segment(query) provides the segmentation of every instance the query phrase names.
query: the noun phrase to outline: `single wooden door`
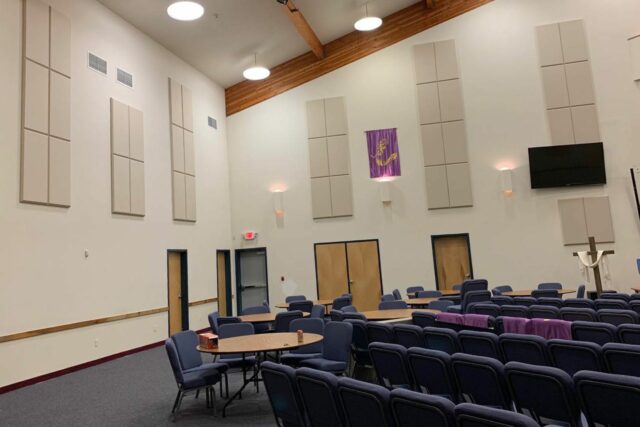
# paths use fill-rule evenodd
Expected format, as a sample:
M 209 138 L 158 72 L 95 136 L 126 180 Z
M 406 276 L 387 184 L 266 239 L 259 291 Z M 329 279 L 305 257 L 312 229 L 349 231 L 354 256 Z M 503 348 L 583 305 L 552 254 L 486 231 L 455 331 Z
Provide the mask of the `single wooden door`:
M 348 280 L 349 282 L 347 266 L 345 243 L 341 242 L 340 243 L 318 244 L 315 245 L 315 252 L 318 298 L 321 299 L 333 299 L 345 293 L 349 293 Z
M 183 330 L 182 293 L 182 253 L 170 251 L 168 254 L 168 306 L 169 328 L 169 335 L 172 335 Z
M 381 299 L 382 285 L 379 256 L 378 241 L 374 240 L 372 241 L 350 242 L 346 243 L 349 280 L 349 285 L 353 300 L 353 304 L 357 307 L 359 311 L 376 310 Z
M 227 260 L 225 252 L 221 251 L 217 251 L 217 289 L 218 307 L 218 311 L 220 316 L 226 316 L 230 315 L 229 311 L 227 293 L 227 284 L 228 280 L 227 273 Z
M 453 285 L 459 284 L 473 277 L 469 237 L 468 233 L 459 235 L 432 236 L 432 244 L 433 248 L 434 264 L 436 275 L 437 288 L 443 290 L 452 289 Z

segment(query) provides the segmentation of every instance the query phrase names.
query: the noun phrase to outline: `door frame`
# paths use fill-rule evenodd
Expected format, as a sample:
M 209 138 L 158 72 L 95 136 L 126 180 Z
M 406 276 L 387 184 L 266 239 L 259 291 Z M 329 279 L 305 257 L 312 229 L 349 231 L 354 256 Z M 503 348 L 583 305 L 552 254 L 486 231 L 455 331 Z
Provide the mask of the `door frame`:
M 469 233 L 454 233 L 452 234 L 446 234 L 432 235 L 430 236 L 431 240 L 432 255 L 433 261 L 436 289 L 440 291 L 440 284 L 438 279 L 437 260 L 436 258 L 435 241 L 440 238 L 455 237 L 463 237 L 466 239 L 469 259 L 470 279 L 473 279 L 474 275 L 473 270 L 473 266 L 471 250 L 470 237 Z
M 242 302 L 241 281 L 241 277 L 240 258 L 243 253 L 257 252 L 264 251 L 265 257 L 265 275 L 267 290 L 266 297 L 267 295 L 267 302 L 269 302 L 268 258 L 267 249 L 266 247 L 258 247 L 254 248 L 235 249 L 235 266 L 236 288 L 236 299 L 237 309 L 238 315 L 242 310 Z
M 359 243 L 376 241 L 376 243 L 378 262 L 378 266 L 380 274 L 380 287 L 381 295 L 384 295 L 383 275 L 382 274 L 380 250 L 380 244 L 379 239 L 375 238 L 376 239 L 365 239 L 342 241 L 322 242 L 314 243 L 314 263 L 316 283 L 316 296 L 318 300 L 319 298 L 318 270 L 316 252 L 316 247 L 320 245 L 339 244 L 344 244 L 347 279 L 347 287 L 348 293 L 351 293 L 349 266 L 347 250 L 347 243 Z
M 217 270 L 218 265 L 217 262 L 217 258 L 220 253 L 224 254 L 225 262 L 225 276 L 226 300 L 227 316 L 233 316 L 233 312 L 232 299 L 233 299 L 232 292 L 231 267 L 231 250 L 227 249 L 220 249 L 216 251 L 216 273 L 218 273 Z M 219 293 L 218 274 L 216 274 L 216 294 L 219 298 Z M 221 303 L 218 297 L 218 305 Z
M 189 309 L 188 286 L 188 251 L 185 249 L 167 249 L 167 305 L 168 319 L 167 326 L 168 336 L 170 336 L 170 318 L 169 320 L 170 312 L 169 308 L 170 300 L 170 291 L 169 276 L 170 272 L 169 268 L 169 257 L 171 253 L 177 253 L 180 255 L 181 275 L 181 288 L 180 292 L 181 296 L 180 300 L 181 304 L 181 322 L 183 331 L 189 329 Z

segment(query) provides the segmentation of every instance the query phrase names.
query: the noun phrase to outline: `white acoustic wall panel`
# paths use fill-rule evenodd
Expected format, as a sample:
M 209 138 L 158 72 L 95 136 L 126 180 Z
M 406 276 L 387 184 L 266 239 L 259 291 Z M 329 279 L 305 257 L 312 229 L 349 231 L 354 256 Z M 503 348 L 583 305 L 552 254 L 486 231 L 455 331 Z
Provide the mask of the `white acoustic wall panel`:
M 636 81 L 640 80 L 640 35 L 636 35 L 628 40 L 629 50 L 631 58 L 632 72 L 632 78 Z
M 70 206 L 70 182 L 71 160 L 71 150 L 70 143 L 65 140 L 49 137 L 49 203 L 60 206 Z
M 558 200 L 558 205 L 560 214 L 562 229 L 564 244 L 567 245 L 587 243 L 587 235 L 586 222 L 584 210 L 584 200 L 580 198 L 578 199 L 574 199 Z
M 561 145 L 588 142 L 599 142 L 600 135 L 595 102 L 595 94 L 584 26 L 581 20 L 545 25 L 536 28 L 541 72 L 552 145 Z M 586 121 L 587 115 L 590 121 Z
M 123 214 L 137 216 L 145 216 L 144 148 L 144 120 L 142 112 L 112 98 L 111 103 L 112 177 L 112 213 Z M 128 202 L 124 199 L 128 198 Z
M 428 209 L 437 209 L 469 206 L 473 205 L 468 162 L 467 139 L 464 118 L 464 106 L 460 76 L 454 39 L 414 46 L 414 58 L 416 62 L 416 69 L 423 69 L 432 63 L 436 71 L 436 82 L 423 84 L 418 80 L 417 88 L 426 184 Z
M 564 243 L 565 245 L 584 244 L 588 244 L 588 236 L 593 236 L 597 243 L 609 243 L 614 242 L 614 238 L 613 223 L 610 208 L 609 198 L 606 196 L 602 197 L 591 197 L 559 200 L 558 205 L 560 214 Z
M 26 57 L 45 66 L 49 66 L 49 54 L 50 50 L 49 41 L 49 6 L 39 0 L 26 0 L 24 3 L 24 20 L 25 24 L 24 33 L 24 48 Z
M 24 124 L 25 128 L 48 134 L 49 130 L 48 119 L 49 121 L 49 73 L 48 69 L 29 60 L 25 60 L 24 83 Z
M 61 139 L 70 140 L 70 78 L 52 71 L 50 74 L 50 82 L 49 131 L 50 135 Z
M 20 201 L 62 207 L 70 206 L 71 131 L 70 102 L 71 83 L 70 72 L 70 21 L 66 16 L 39 0 L 24 0 L 23 29 L 23 42 L 22 121 L 23 125 L 22 140 L 21 184 Z
M 70 22 L 68 17 L 54 9 L 51 9 L 51 39 L 50 62 L 51 69 L 66 76 L 70 76 Z
M 344 98 L 339 97 L 310 101 L 306 102 L 310 172 L 310 185 L 312 217 L 315 219 L 353 215 L 352 188 L 350 173 L 350 160 L 347 118 Z
M 414 51 L 414 58 L 416 78 L 417 85 L 418 84 L 433 82 L 437 81 L 437 77 L 435 57 L 435 47 L 433 43 L 426 43 L 428 44 L 416 45 L 413 47 Z
M 614 242 L 614 238 L 613 223 L 610 208 L 609 197 L 589 197 L 584 199 L 584 203 L 585 219 L 587 231 L 587 235 L 595 237 L 596 242 Z
M 130 159 L 116 155 L 112 155 L 112 213 L 119 213 L 128 214 L 131 212 L 130 195 Z
M 24 130 L 22 150 L 21 185 L 21 201 L 45 204 L 48 203 L 48 157 L 49 145 L 48 136 L 27 130 Z
M 171 124 L 172 179 L 173 220 L 196 222 L 196 197 L 195 168 L 196 158 L 195 141 L 193 131 L 193 119 L 192 92 L 188 88 L 171 78 L 169 80 L 170 96 Z

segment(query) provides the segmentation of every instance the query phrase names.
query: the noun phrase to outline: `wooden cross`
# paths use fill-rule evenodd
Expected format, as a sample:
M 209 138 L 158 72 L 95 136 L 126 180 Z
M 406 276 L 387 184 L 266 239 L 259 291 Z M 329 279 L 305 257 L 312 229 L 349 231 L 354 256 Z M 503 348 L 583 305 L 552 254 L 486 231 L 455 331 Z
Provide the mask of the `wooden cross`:
M 597 251 L 595 239 L 593 236 L 588 237 L 590 249 L 587 253 L 591 258 L 593 264 L 597 259 Z M 599 265 L 593 267 L 596 286 L 597 296 L 598 294 L 598 298 L 602 292 L 602 285 L 600 273 Z M 608 255 L 615 254 L 615 251 L 611 250 L 603 251 L 603 255 Z M 574 252 L 572 256 L 578 256 L 578 252 Z

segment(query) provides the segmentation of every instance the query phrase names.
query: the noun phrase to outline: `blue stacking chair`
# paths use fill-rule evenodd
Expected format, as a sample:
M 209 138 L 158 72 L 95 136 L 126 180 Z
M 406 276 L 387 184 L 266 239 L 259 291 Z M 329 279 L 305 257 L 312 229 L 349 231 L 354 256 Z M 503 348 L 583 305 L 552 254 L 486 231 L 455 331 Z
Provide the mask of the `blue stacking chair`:
M 210 327 L 211 331 L 215 334 L 217 334 L 217 320 L 220 316 L 218 311 L 217 311 L 210 313 L 208 316 L 208 320 Z
M 462 288 L 462 284 L 454 284 L 452 287 L 453 290 L 458 290 L 459 292 Z
M 451 368 L 451 356 L 445 352 L 414 347 L 407 350 L 407 357 L 408 363 L 416 390 L 430 394 L 444 397 L 455 403 L 458 399 L 458 394 L 454 377 Z
M 435 290 L 422 290 L 417 293 L 417 298 L 438 298 L 442 296 L 442 292 Z
M 424 312 L 416 311 L 412 313 L 412 320 L 413 324 L 418 326 L 422 328 L 428 326 L 434 326 L 436 323 L 436 315 L 429 312 Z
M 564 300 L 563 301 L 563 307 L 582 308 L 587 308 L 595 310 L 595 302 L 592 300 L 584 298 L 569 298 Z
M 513 291 L 512 287 L 508 285 L 501 285 L 503 286 L 498 286 L 494 287 L 491 291 L 493 296 L 500 296 L 505 292 L 509 292 Z
M 630 296 L 628 294 L 622 293 L 613 292 L 609 293 L 602 293 L 599 298 L 604 299 L 614 299 L 621 300 L 627 302 L 631 301 L 630 300 Z
M 338 380 L 335 375 L 313 369 L 305 368 L 299 368 L 296 372 L 296 380 L 300 394 L 301 400 L 305 410 L 310 427 L 347 427 L 344 411 L 341 405 L 338 394 Z
M 607 309 L 619 309 L 626 310 L 630 309 L 629 305 L 626 301 L 618 299 L 605 299 L 599 298 L 594 301 L 596 310 Z
M 261 366 L 262 376 L 276 421 L 279 427 L 281 420 L 283 425 L 288 426 L 304 427 L 306 426 L 304 409 L 296 380 L 296 371 L 291 367 L 266 361 Z
M 549 366 L 549 358 L 546 346 L 546 340 L 540 336 L 532 335 L 524 335 L 508 333 L 503 333 L 499 338 L 500 346 L 506 362 L 512 361 L 545 366 Z
M 475 280 L 468 280 L 459 285 L 454 285 L 453 288 L 455 290 L 460 290 L 460 296 L 448 296 L 443 298 L 453 301 L 456 304 L 461 304 L 467 292 L 476 291 L 488 291 L 488 284 L 487 280 L 483 279 L 477 279 Z
M 392 292 L 392 294 L 396 300 L 402 300 L 402 297 L 400 291 L 398 289 L 394 289 Z
M 602 425 L 614 427 L 638 426 L 638 415 L 637 410 L 640 406 L 640 379 L 635 377 L 587 371 L 581 371 L 574 375 L 574 382 L 580 401 L 582 409 L 589 426 Z
M 290 324 L 294 319 L 298 319 L 303 317 L 302 311 L 297 310 L 291 311 L 277 313 L 275 318 L 273 331 L 281 333 L 290 331 Z
M 348 366 L 349 361 L 353 330 L 352 324 L 348 322 L 330 322 L 325 325 L 325 338 L 323 342 L 322 357 L 303 360 L 300 362 L 300 366 L 312 368 L 340 375 L 344 374 Z
M 537 299 L 531 296 L 518 296 L 520 297 L 515 297 L 513 298 L 514 302 L 514 305 L 517 305 L 527 307 L 537 304 Z
M 402 389 L 396 389 L 391 392 L 391 410 L 396 426 L 409 427 L 421 427 L 425 426 L 434 427 L 455 427 L 454 410 L 455 406 L 450 400 L 437 396 L 431 396 L 416 392 Z
M 290 303 L 296 301 L 302 301 L 307 300 L 307 299 L 305 295 L 292 295 L 286 297 L 285 300 L 286 303 Z
M 241 315 L 248 315 L 265 313 L 269 313 L 270 311 L 269 307 L 265 307 L 264 305 L 255 306 L 249 307 L 243 309 Z M 270 330 L 270 323 L 254 323 L 254 329 L 255 333 L 264 333 Z
M 358 367 L 368 367 L 372 365 L 368 347 L 367 328 L 366 329 L 367 322 L 360 320 L 345 320 L 352 324 L 353 329 L 351 347 L 351 353 L 354 363 L 352 366 L 352 371 L 351 376 L 354 376 L 355 370 Z
M 555 367 L 561 369 L 571 376 L 582 370 L 599 371 L 605 372 L 605 367 L 602 350 L 601 346 L 592 342 L 552 339 L 547 342 L 547 348 L 550 358 L 551 364 Z
M 354 312 L 350 312 L 344 313 L 343 311 L 343 320 L 349 320 L 347 319 L 356 320 L 361 320 L 365 321 L 367 320 L 366 316 L 362 313 Z
M 563 307 L 564 303 L 562 299 L 560 298 L 541 297 L 537 299 L 537 304 L 540 305 L 551 306 L 556 307 L 559 309 Z
M 436 300 L 429 302 L 428 306 L 428 309 L 444 311 L 446 311 L 454 304 L 452 301 L 443 299 L 438 299 L 440 300 Z
M 349 305 L 345 306 L 340 310 L 344 313 L 356 313 L 358 312 L 357 308 L 353 305 Z
M 524 415 L 513 412 L 508 410 L 496 409 L 468 403 L 457 405 L 454 411 L 457 423 L 457 427 L 539 427 L 539 424 L 532 419 Z
M 339 310 L 332 309 L 330 312 L 330 320 L 333 321 L 340 321 L 344 320 L 344 314 Z
M 408 306 L 407 303 L 401 300 L 395 300 L 393 301 L 381 301 L 379 304 L 378 309 L 381 310 L 401 309 L 405 309 L 409 307 Z
M 538 289 L 532 291 L 531 296 L 537 300 L 539 298 L 558 298 L 559 295 L 557 290 L 553 289 Z
M 315 318 L 324 319 L 325 311 L 325 307 L 322 305 L 313 305 L 310 315 L 310 318 Z
M 559 421 L 567 424 L 571 427 L 582 427 L 580 410 L 575 393 L 571 376 L 561 369 L 543 366 L 537 366 L 516 362 L 510 362 L 505 365 L 505 374 L 511 395 L 518 412 L 530 414 L 539 424 L 544 425 Z
M 625 344 L 617 343 L 608 343 L 603 346 L 603 349 L 604 358 L 609 372 L 615 374 L 626 375 L 640 377 L 640 345 Z
M 459 393 L 463 396 L 465 400 L 472 403 L 504 409 L 511 409 L 511 398 L 509 395 L 504 374 L 504 367 L 502 363 L 495 359 L 479 356 L 458 353 L 451 356 L 451 366 Z
M 475 303 L 470 309 L 471 313 L 487 315 L 494 317 L 494 318 L 500 316 L 501 310 L 499 305 L 492 303 Z
M 377 322 L 368 322 L 366 326 L 367 330 L 368 343 L 376 342 L 380 342 L 393 343 L 394 341 L 393 327 L 388 324 Z
M 322 342 L 317 343 L 295 349 L 287 353 L 280 356 L 280 362 L 294 367 L 298 366 L 300 361 L 308 359 L 322 356 Z M 311 333 L 320 335 L 324 335 L 324 328 L 325 324 L 322 319 L 302 318 L 292 320 L 289 326 L 289 332 L 296 332 L 297 330 L 301 330 L 305 333 Z
M 463 353 L 479 356 L 487 357 L 502 361 L 504 360 L 501 350 L 498 337 L 495 333 L 489 332 L 467 330 L 458 331 L 458 339 Z
M 394 296 L 391 294 L 385 294 L 381 296 L 381 302 L 390 301 L 394 301 L 396 300 Z
M 333 310 L 342 310 L 343 307 L 347 306 L 352 304 L 352 297 L 349 295 L 344 295 L 334 299 L 333 302 L 332 306 Z
M 500 295 L 496 295 L 498 296 L 492 296 L 491 299 L 491 303 L 493 303 L 499 306 L 508 305 L 514 305 L 514 301 L 512 297 L 508 296 Z
M 474 290 L 465 292 L 462 298 L 461 305 L 458 306 L 456 305 L 448 307 L 447 312 L 463 313 L 467 313 L 469 309 L 473 304 L 487 302 L 491 301 L 491 292 L 484 290 Z
M 593 309 L 587 308 L 564 307 L 560 309 L 560 319 L 567 321 L 576 321 L 597 322 L 597 312 Z
M 636 324 L 640 323 L 640 316 L 635 311 L 631 310 L 603 309 L 597 311 L 597 317 L 599 322 L 608 323 L 617 326 L 623 324 Z
M 617 338 L 617 330 L 615 326 L 607 323 L 575 321 L 571 324 L 572 336 L 574 340 L 593 342 L 602 346 L 603 345 L 609 342 L 616 342 Z
M 408 365 L 407 352 L 406 348 L 398 344 L 378 343 L 374 343 L 369 344 L 369 351 L 376 373 L 377 378 L 380 385 L 390 389 L 398 387 L 405 388 L 413 388 L 413 382 Z
M 586 288 L 586 286 L 584 285 L 579 285 L 577 289 L 576 296 L 578 298 L 585 298 Z
M 445 352 L 449 354 L 453 354 L 461 350 L 460 349 L 456 331 L 447 328 L 431 327 L 425 327 L 423 330 L 426 347 L 433 350 L 437 350 Z
M 312 301 L 306 300 L 299 300 L 301 301 L 296 301 L 290 302 L 288 307 L 288 311 L 296 311 L 296 310 L 308 313 L 311 313 L 313 306 L 314 305 Z
M 219 330 L 222 325 L 229 324 L 241 323 L 241 319 L 239 317 L 231 316 L 220 316 L 216 318 L 215 317 L 214 321 L 216 325 L 216 330 L 219 331 Z
M 402 324 L 398 324 L 393 326 L 393 330 L 395 343 L 400 345 L 406 348 L 415 347 L 425 347 L 425 341 L 423 333 L 423 329 L 419 326 L 415 325 Z
M 246 382 L 246 372 L 247 368 L 256 368 L 256 356 L 252 353 L 248 353 L 243 355 L 241 354 L 224 354 L 219 357 L 219 362 L 227 364 L 231 368 L 241 368 L 243 375 L 243 381 Z M 242 336 L 252 335 L 255 333 L 253 325 L 250 323 L 231 323 L 227 324 L 224 324 L 219 327 L 219 338 L 221 339 Z M 258 382 L 256 382 L 256 388 L 258 388 Z M 228 385 L 227 387 L 227 395 L 228 393 Z
M 555 319 L 559 319 L 560 315 L 560 309 L 556 307 L 552 306 L 542 305 L 533 305 L 528 308 L 529 318 Z
M 538 284 L 538 289 L 541 290 L 558 290 L 562 289 L 562 284 L 557 282 L 546 282 Z
M 340 378 L 338 381 L 338 393 L 343 407 L 345 411 L 347 422 L 350 427 L 391 427 L 395 425 L 390 411 L 390 391 L 381 386 L 347 378 Z
M 640 345 L 640 325 L 630 324 L 624 324 L 617 327 L 617 336 L 618 340 L 622 343 L 629 344 Z
M 519 305 L 503 305 L 500 310 L 501 316 L 508 317 L 528 318 L 528 307 Z
M 629 309 L 634 311 L 639 314 L 640 314 L 640 300 L 636 299 L 634 299 L 629 302 Z M 635 294 L 638 295 L 640 298 L 640 294 Z
M 424 287 L 422 286 L 409 286 L 411 287 L 407 287 L 406 291 L 409 299 L 416 298 L 417 296 L 416 294 L 421 291 L 424 291 Z
M 222 375 L 227 369 L 227 365 L 220 363 L 211 363 L 203 364 L 199 352 L 195 349 L 198 341 L 197 336 L 194 331 L 183 331 L 166 340 L 165 343 L 165 348 L 174 376 L 178 388 L 178 392 L 171 413 L 175 415 L 178 413 L 184 396 L 193 391 L 197 393 L 204 388 L 206 393 L 207 408 L 213 405 L 215 413 L 215 393 L 213 386 L 221 381 Z M 192 338 L 196 338 L 194 343 Z M 195 336 L 191 336 L 190 332 Z

